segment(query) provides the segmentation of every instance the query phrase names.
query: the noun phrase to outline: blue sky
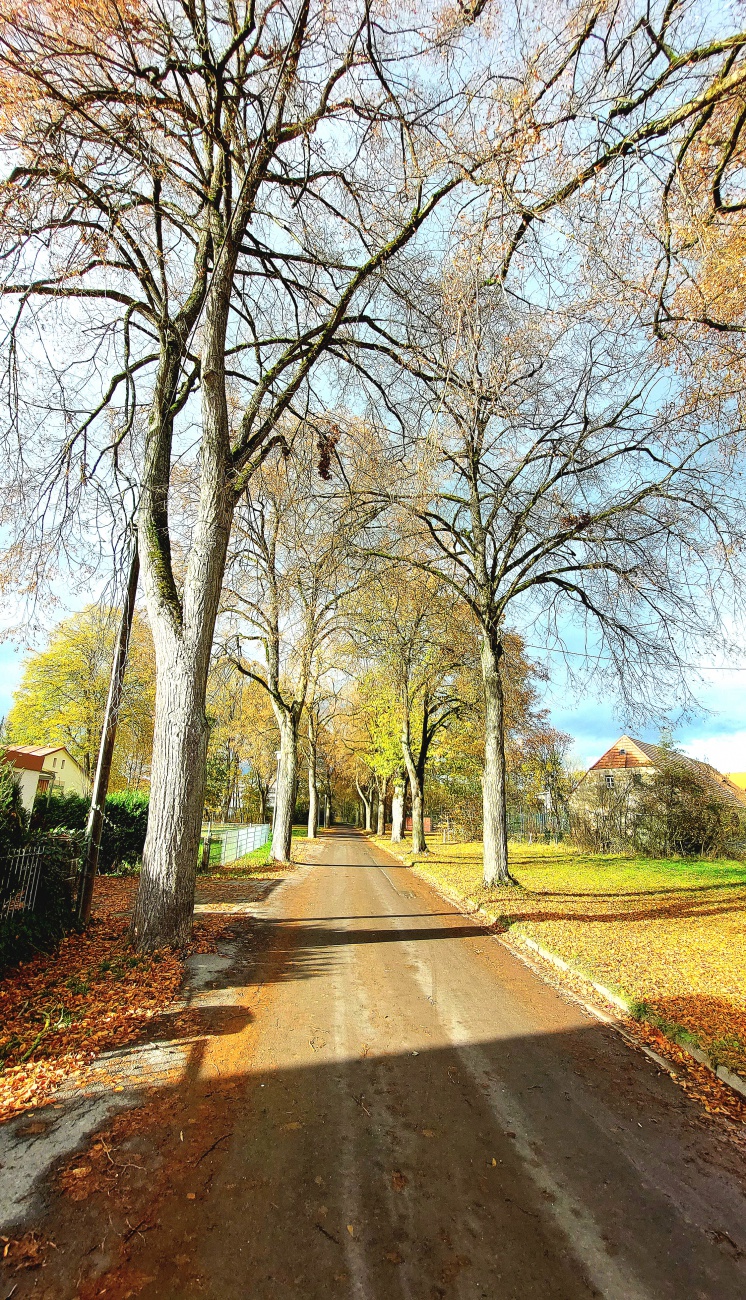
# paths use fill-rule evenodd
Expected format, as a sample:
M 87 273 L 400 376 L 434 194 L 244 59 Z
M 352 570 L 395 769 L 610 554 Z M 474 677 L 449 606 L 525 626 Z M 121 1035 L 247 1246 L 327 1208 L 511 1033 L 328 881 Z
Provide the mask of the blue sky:
M 722 772 L 746 772 L 746 672 L 714 671 L 702 674 L 705 682 L 695 691 L 706 712 L 692 722 L 672 727 L 674 744 L 693 757 L 707 761 Z M 586 767 L 597 758 L 623 733 L 656 743 L 661 733 L 658 727 L 638 724 L 634 717 L 619 713 L 612 702 L 586 694 L 584 698 L 565 694 L 565 682 L 559 678 L 549 686 L 546 699 L 554 726 L 573 735 L 575 740 L 574 753 L 579 766 Z

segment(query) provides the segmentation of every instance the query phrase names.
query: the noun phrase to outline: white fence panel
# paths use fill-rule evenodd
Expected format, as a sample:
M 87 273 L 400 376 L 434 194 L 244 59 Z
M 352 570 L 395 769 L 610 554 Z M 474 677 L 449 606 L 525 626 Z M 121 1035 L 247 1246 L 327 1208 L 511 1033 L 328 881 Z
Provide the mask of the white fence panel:
M 268 841 L 271 829 L 268 824 L 253 824 L 241 826 L 229 827 L 223 833 L 221 851 L 221 865 L 225 865 L 263 846 Z

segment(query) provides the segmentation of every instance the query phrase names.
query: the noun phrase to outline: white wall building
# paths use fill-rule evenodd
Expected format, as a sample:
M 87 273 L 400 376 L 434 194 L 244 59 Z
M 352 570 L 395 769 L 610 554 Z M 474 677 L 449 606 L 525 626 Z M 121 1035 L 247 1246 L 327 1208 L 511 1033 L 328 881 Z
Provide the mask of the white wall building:
M 30 812 L 37 794 L 47 793 L 52 788 L 59 793 L 68 794 L 73 793 L 85 796 L 89 794 L 89 784 L 81 767 L 64 746 L 35 746 L 19 745 L 6 747 L 4 758 L 18 771 L 21 799 L 24 807 Z

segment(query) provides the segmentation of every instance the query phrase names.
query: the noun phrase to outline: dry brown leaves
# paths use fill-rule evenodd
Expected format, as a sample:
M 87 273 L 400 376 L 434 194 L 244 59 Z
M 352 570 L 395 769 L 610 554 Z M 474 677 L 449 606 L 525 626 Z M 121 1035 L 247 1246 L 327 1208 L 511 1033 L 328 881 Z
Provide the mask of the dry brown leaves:
M 128 914 L 137 883 L 134 879 L 103 878 L 98 882 L 93 920 L 85 933 L 68 935 L 53 954 L 42 954 L 10 970 L 0 982 L 0 1121 L 46 1101 L 57 1087 L 100 1053 L 138 1039 L 154 1017 L 172 1003 L 182 981 L 185 957 L 191 952 L 211 952 L 226 929 L 226 917 L 208 917 L 195 923 L 189 950 L 179 953 L 165 949 L 147 955 L 134 952 L 128 940 Z
M 11 1238 L 4 1236 L 0 1236 L 0 1257 L 7 1264 L 11 1266 L 11 1271 L 16 1272 L 29 1268 L 44 1267 L 49 1249 L 56 1249 L 55 1243 L 34 1230 L 26 1232 L 21 1238 Z

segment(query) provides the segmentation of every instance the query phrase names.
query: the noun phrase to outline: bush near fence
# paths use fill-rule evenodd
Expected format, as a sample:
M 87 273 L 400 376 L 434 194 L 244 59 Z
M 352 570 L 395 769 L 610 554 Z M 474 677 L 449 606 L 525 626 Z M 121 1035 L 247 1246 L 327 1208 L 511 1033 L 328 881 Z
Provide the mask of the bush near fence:
M 36 838 L 33 842 L 0 857 L 0 969 L 24 960 L 38 952 L 51 950 L 69 930 L 75 927 L 75 906 L 84 839 L 80 833 L 50 832 Z
M 107 795 L 99 858 L 99 871 L 104 874 L 134 868 L 142 857 L 147 827 L 149 797 L 147 793 L 135 791 L 120 791 Z M 31 832 L 47 832 L 52 830 L 85 831 L 91 799 L 72 793 L 66 795 L 53 793 L 36 799 L 31 819 Z

